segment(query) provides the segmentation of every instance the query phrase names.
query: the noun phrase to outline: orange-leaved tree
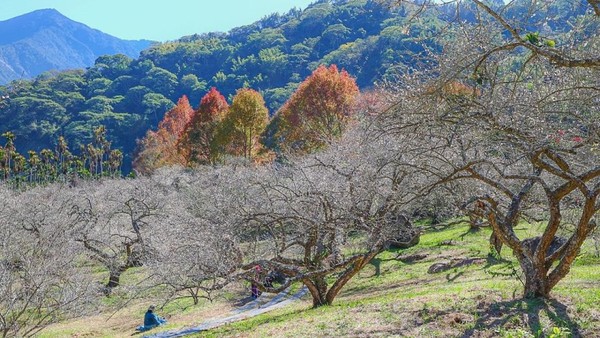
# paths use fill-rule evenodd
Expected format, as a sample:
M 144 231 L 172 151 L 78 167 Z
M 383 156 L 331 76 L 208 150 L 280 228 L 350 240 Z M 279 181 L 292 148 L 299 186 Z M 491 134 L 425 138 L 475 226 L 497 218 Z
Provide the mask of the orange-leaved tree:
M 260 141 L 260 137 L 267 125 L 269 120 L 268 110 L 265 105 L 265 101 L 260 93 L 254 90 L 248 88 L 244 88 L 237 91 L 234 97 L 228 114 L 224 120 L 220 132 L 219 140 L 226 148 L 229 153 L 233 155 L 245 157 L 247 159 L 255 159 L 262 147 Z
M 322 65 L 317 68 L 305 81 L 301 83 L 296 91 L 278 112 L 279 128 L 278 137 L 284 150 L 292 150 L 307 152 L 321 147 L 333 139 L 342 134 L 351 116 L 352 107 L 359 93 L 359 89 L 355 81 L 345 70 L 339 71 L 335 64 L 328 67 Z
M 159 167 L 171 165 L 186 165 L 186 160 L 179 152 L 177 146 L 185 130 L 186 125 L 189 123 L 194 113 L 194 111 L 189 102 L 188 98 L 184 95 L 178 101 L 176 106 L 166 113 L 162 121 L 160 122 L 156 131 L 148 131 L 145 137 L 140 141 L 138 153 L 132 165 L 136 171 L 143 174 L 149 174 Z
M 199 107 L 187 125 L 178 145 L 179 151 L 185 158 L 188 163 L 194 163 L 207 164 L 216 162 L 222 153 L 217 140 L 217 132 L 220 124 L 228 112 L 229 106 L 224 96 L 213 86 L 210 91 L 202 98 Z

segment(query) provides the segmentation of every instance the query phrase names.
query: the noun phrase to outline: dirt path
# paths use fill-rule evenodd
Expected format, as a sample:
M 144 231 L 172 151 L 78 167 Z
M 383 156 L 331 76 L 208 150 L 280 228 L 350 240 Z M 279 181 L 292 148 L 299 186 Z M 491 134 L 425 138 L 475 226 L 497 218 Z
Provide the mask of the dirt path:
M 285 306 L 299 299 L 308 292 L 305 287 L 294 294 L 289 294 L 288 289 L 270 298 L 264 295 L 231 312 L 231 315 L 223 318 L 217 318 L 209 320 L 197 326 L 176 331 L 168 331 L 144 336 L 144 338 L 162 338 L 181 337 L 207 330 L 238 321 L 253 317 Z

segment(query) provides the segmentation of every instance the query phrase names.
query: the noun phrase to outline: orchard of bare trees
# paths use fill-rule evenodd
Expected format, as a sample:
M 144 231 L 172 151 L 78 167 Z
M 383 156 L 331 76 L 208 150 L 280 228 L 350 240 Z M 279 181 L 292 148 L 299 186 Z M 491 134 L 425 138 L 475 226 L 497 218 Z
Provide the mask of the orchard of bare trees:
M 344 113 L 344 132 L 319 139 L 317 150 L 285 153 L 281 160 L 266 164 L 251 163 L 251 146 L 242 156 L 228 158 L 221 163 L 187 168 L 174 166 L 157 169 L 151 176 L 128 179 L 104 179 L 34 187 L 22 190 L 1 188 L 0 220 L 0 333 L 4 336 L 29 336 L 57 321 L 86 314 L 101 297 L 110 297 L 122 284 L 122 274 L 137 267 L 144 276 L 139 288 L 158 288 L 166 301 L 189 296 L 195 304 L 233 283 L 253 280 L 255 266 L 284 275 L 282 283 L 257 286 L 264 292 L 279 293 L 295 283 L 308 288 L 314 307 L 331 305 L 353 277 L 393 243 L 405 247 L 418 245 L 421 230 L 411 224 L 419 217 L 460 218 L 469 209 L 473 220 L 492 227 L 491 254 L 515 255 L 524 276 L 523 297 L 551 297 L 551 291 L 568 274 L 584 242 L 595 230 L 600 204 L 600 118 L 600 15 L 597 1 L 584 1 L 585 12 L 568 23 L 570 30 L 554 31 L 535 14 L 545 2 L 531 2 L 527 11 L 513 8 L 514 3 L 492 5 L 475 0 L 453 2 L 455 6 L 424 2 L 399 2 L 416 21 L 441 10 L 451 18 L 440 42 L 444 53 L 427 55 L 426 66 L 399 75 L 397 80 L 357 97 L 351 118 Z M 541 223 L 537 236 L 520 238 L 514 228 Z M 460 20 L 466 11 L 476 16 L 476 21 Z M 103 275 L 90 273 L 99 266 Z M 248 135 L 249 145 L 257 135 Z
M 498 7 L 475 0 L 456 3 L 456 15 L 469 4 L 479 20 L 474 24 L 456 24 L 447 31 L 453 38 L 444 44 L 444 53 L 435 59 L 434 77 L 427 71 L 410 75 L 399 88 L 401 98 L 389 115 L 383 116 L 386 131 L 402 135 L 408 131 L 422 136 L 427 148 L 419 155 L 425 164 L 422 169 L 438 177 L 435 187 L 456 184 L 469 194 L 461 197 L 466 201 L 477 202 L 483 216 L 493 228 L 492 244 L 499 253 L 504 244 L 513 250 L 525 275 L 525 297 L 548 297 L 551 290 L 569 271 L 583 243 L 596 227 L 596 215 L 600 207 L 600 169 L 598 163 L 600 92 L 600 48 L 598 3 L 594 1 L 581 2 L 586 14 L 562 25 L 573 25 L 570 30 L 549 31 L 550 18 L 539 18 L 535 16 L 546 4 L 535 1 L 518 13 L 514 2 Z M 546 226 L 537 238 L 518 238 L 513 229 L 522 222 L 540 222 Z M 420 10 L 431 4 L 408 4 Z
M 86 314 L 80 307 L 110 294 L 120 286 L 121 275 L 130 268 L 141 267 L 146 271 L 142 288 L 160 288 L 168 299 L 191 297 L 194 303 L 233 282 L 253 278 L 248 271 L 256 265 L 285 275 L 285 283 L 274 286 L 259 285 L 264 291 L 279 292 L 296 282 L 306 285 L 312 294 L 314 306 L 331 304 L 347 282 L 393 241 L 413 245 L 418 241 L 419 232 L 402 216 L 414 205 L 419 179 L 418 174 L 397 168 L 393 160 L 403 147 L 394 136 L 368 140 L 363 129 L 357 128 L 326 151 L 292 160 L 289 164 L 256 167 L 243 162 L 219 167 L 207 167 L 192 171 L 174 168 L 161 170 L 150 178 L 114 179 L 80 182 L 74 186 L 54 185 L 21 191 L 3 190 L 3 199 L 8 202 L 1 208 L 2 232 L 2 287 L 4 291 L 2 325 L 5 335 L 26 335 L 69 314 Z M 89 269 L 98 265 L 107 275 L 95 281 Z

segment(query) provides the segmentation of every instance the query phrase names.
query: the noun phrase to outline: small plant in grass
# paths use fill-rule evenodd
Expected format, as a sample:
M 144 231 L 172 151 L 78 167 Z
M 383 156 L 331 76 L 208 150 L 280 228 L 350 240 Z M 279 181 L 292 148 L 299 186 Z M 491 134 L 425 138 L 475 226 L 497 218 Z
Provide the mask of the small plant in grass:
M 537 337 L 527 331 L 519 328 L 513 331 L 499 331 L 500 336 L 504 338 L 532 338 Z
M 549 338 L 569 338 L 573 336 L 569 328 L 563 327 L 553 327 L 547 336 Z

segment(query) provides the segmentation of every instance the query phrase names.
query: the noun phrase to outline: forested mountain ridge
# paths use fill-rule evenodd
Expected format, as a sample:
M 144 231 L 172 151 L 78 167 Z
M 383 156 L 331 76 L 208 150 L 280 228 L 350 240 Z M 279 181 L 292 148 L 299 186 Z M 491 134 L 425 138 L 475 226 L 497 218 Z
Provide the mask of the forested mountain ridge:
M 131 41 L 119 39 L 69 19 L 54 9 L 42 9 L 0 22 L 0 83 L 7 83 L 12 80 L 23 78 L 31 78 L 49 70 L 61 70 L 87 67 L 93 65 L 95 59 L 100 55 L 122 53 L 132 57 L 137 57 L 140 51 L 148 47 L 152 42 L 144 40 Z
M 263 94 L 271 115 L 284 103 L 302 80 L 321 64 L 336 64 L 354 77 L 360 89 L 371 87 L 375 82 L 393 78 L 398 74 L 421 66 L 424 54 L 440 52 L 433 39 L 446 26 L 445 21 L 456 19 L 451 6 L 444 11 L 424 14 L 414 21 L 402 7 L 392 9 L 374 0 L 319 0 L 304 10 L 295 9 L 285 14 L 272 14 L 253 24 L 236 28 L 227 33 L 213 33 L 186 36 L 178 40 L 155 45 L 143 51 L 137 60 L 121 54 L 102 56 L 89 69 L 43 74 L 31 81 L 15 81 L 5 87 L 0 87 L 0 93 L 11 98 L 0 103 L 0 131 L 12 131 L 15 135 L 15 145 L 18 151 L 38 150 L 54 147 L 59 136 L 64 136 L 73 150 L 93 141 L 93 130 L 100 125 L 105 125 L 113 147 L 123 149 L 126 172 L 138 140 L 150 129 L 154 129 L 165 114 L 182 95 L 187 95 L 191 104 L 196 108 L 202 96 L 214 86 L 230 100 L 237 89 L 248 86 Z M 559 7 L 566 10 L 556 11 L 562 16 L 577 16 L 579 7 L 558 1 L 547 9 L 549 13 Z M 460 12 L 466 21 L 472 19 L 469 10 L 463 8 Z M 532 23 L 532 29 L 543 26 L 547 23 Z
M 32 81 L 15 81 L 0 89 L 0 94 L 11 96 L 0 106 L 0 131 L 12 131 L 15 135 L 15 146 L 22 152 L 54 147 L 58 136 L 64 136 L 73 150 L 93 140 L 93 130 L 99 125 L 105 125 L 114 148 L 122 148 L 125 155 L 125 170 L 139 138 L 149 129 L 154 129 L 164 115 L 182 95 L 187 95 L 192 105 L 197 106 L 202 95 L 213 86 L 230 99 L 238 88 L 250 87 L 259 91 L 264 97 L 271 114 L 284 103 L 300 82 L 321 64 L 337 64 L 355 77 L 362 88 L 372 86 L 374 82 L 393 74 L 400 67 L 409 67 L 413 56 L 425 50 L 414 40 L 425 41 L 435 33 L 435 18 L 413 26 L 410 31 L 404 31 L 401 26 L 406 18 L 401 10 L 390 11 L 388 7 L 371 0 L 333 1 L 321 0 L 303 10 L 294 9 L 284 15 L 273 14 L 253 24 L 233 29 L 228 33 L 211 33 L 184 37 L 178 40 L 155 45 L 142 52 L 137 60 L 121 54 L 101 57 L 89 69 L 42 74 Z

